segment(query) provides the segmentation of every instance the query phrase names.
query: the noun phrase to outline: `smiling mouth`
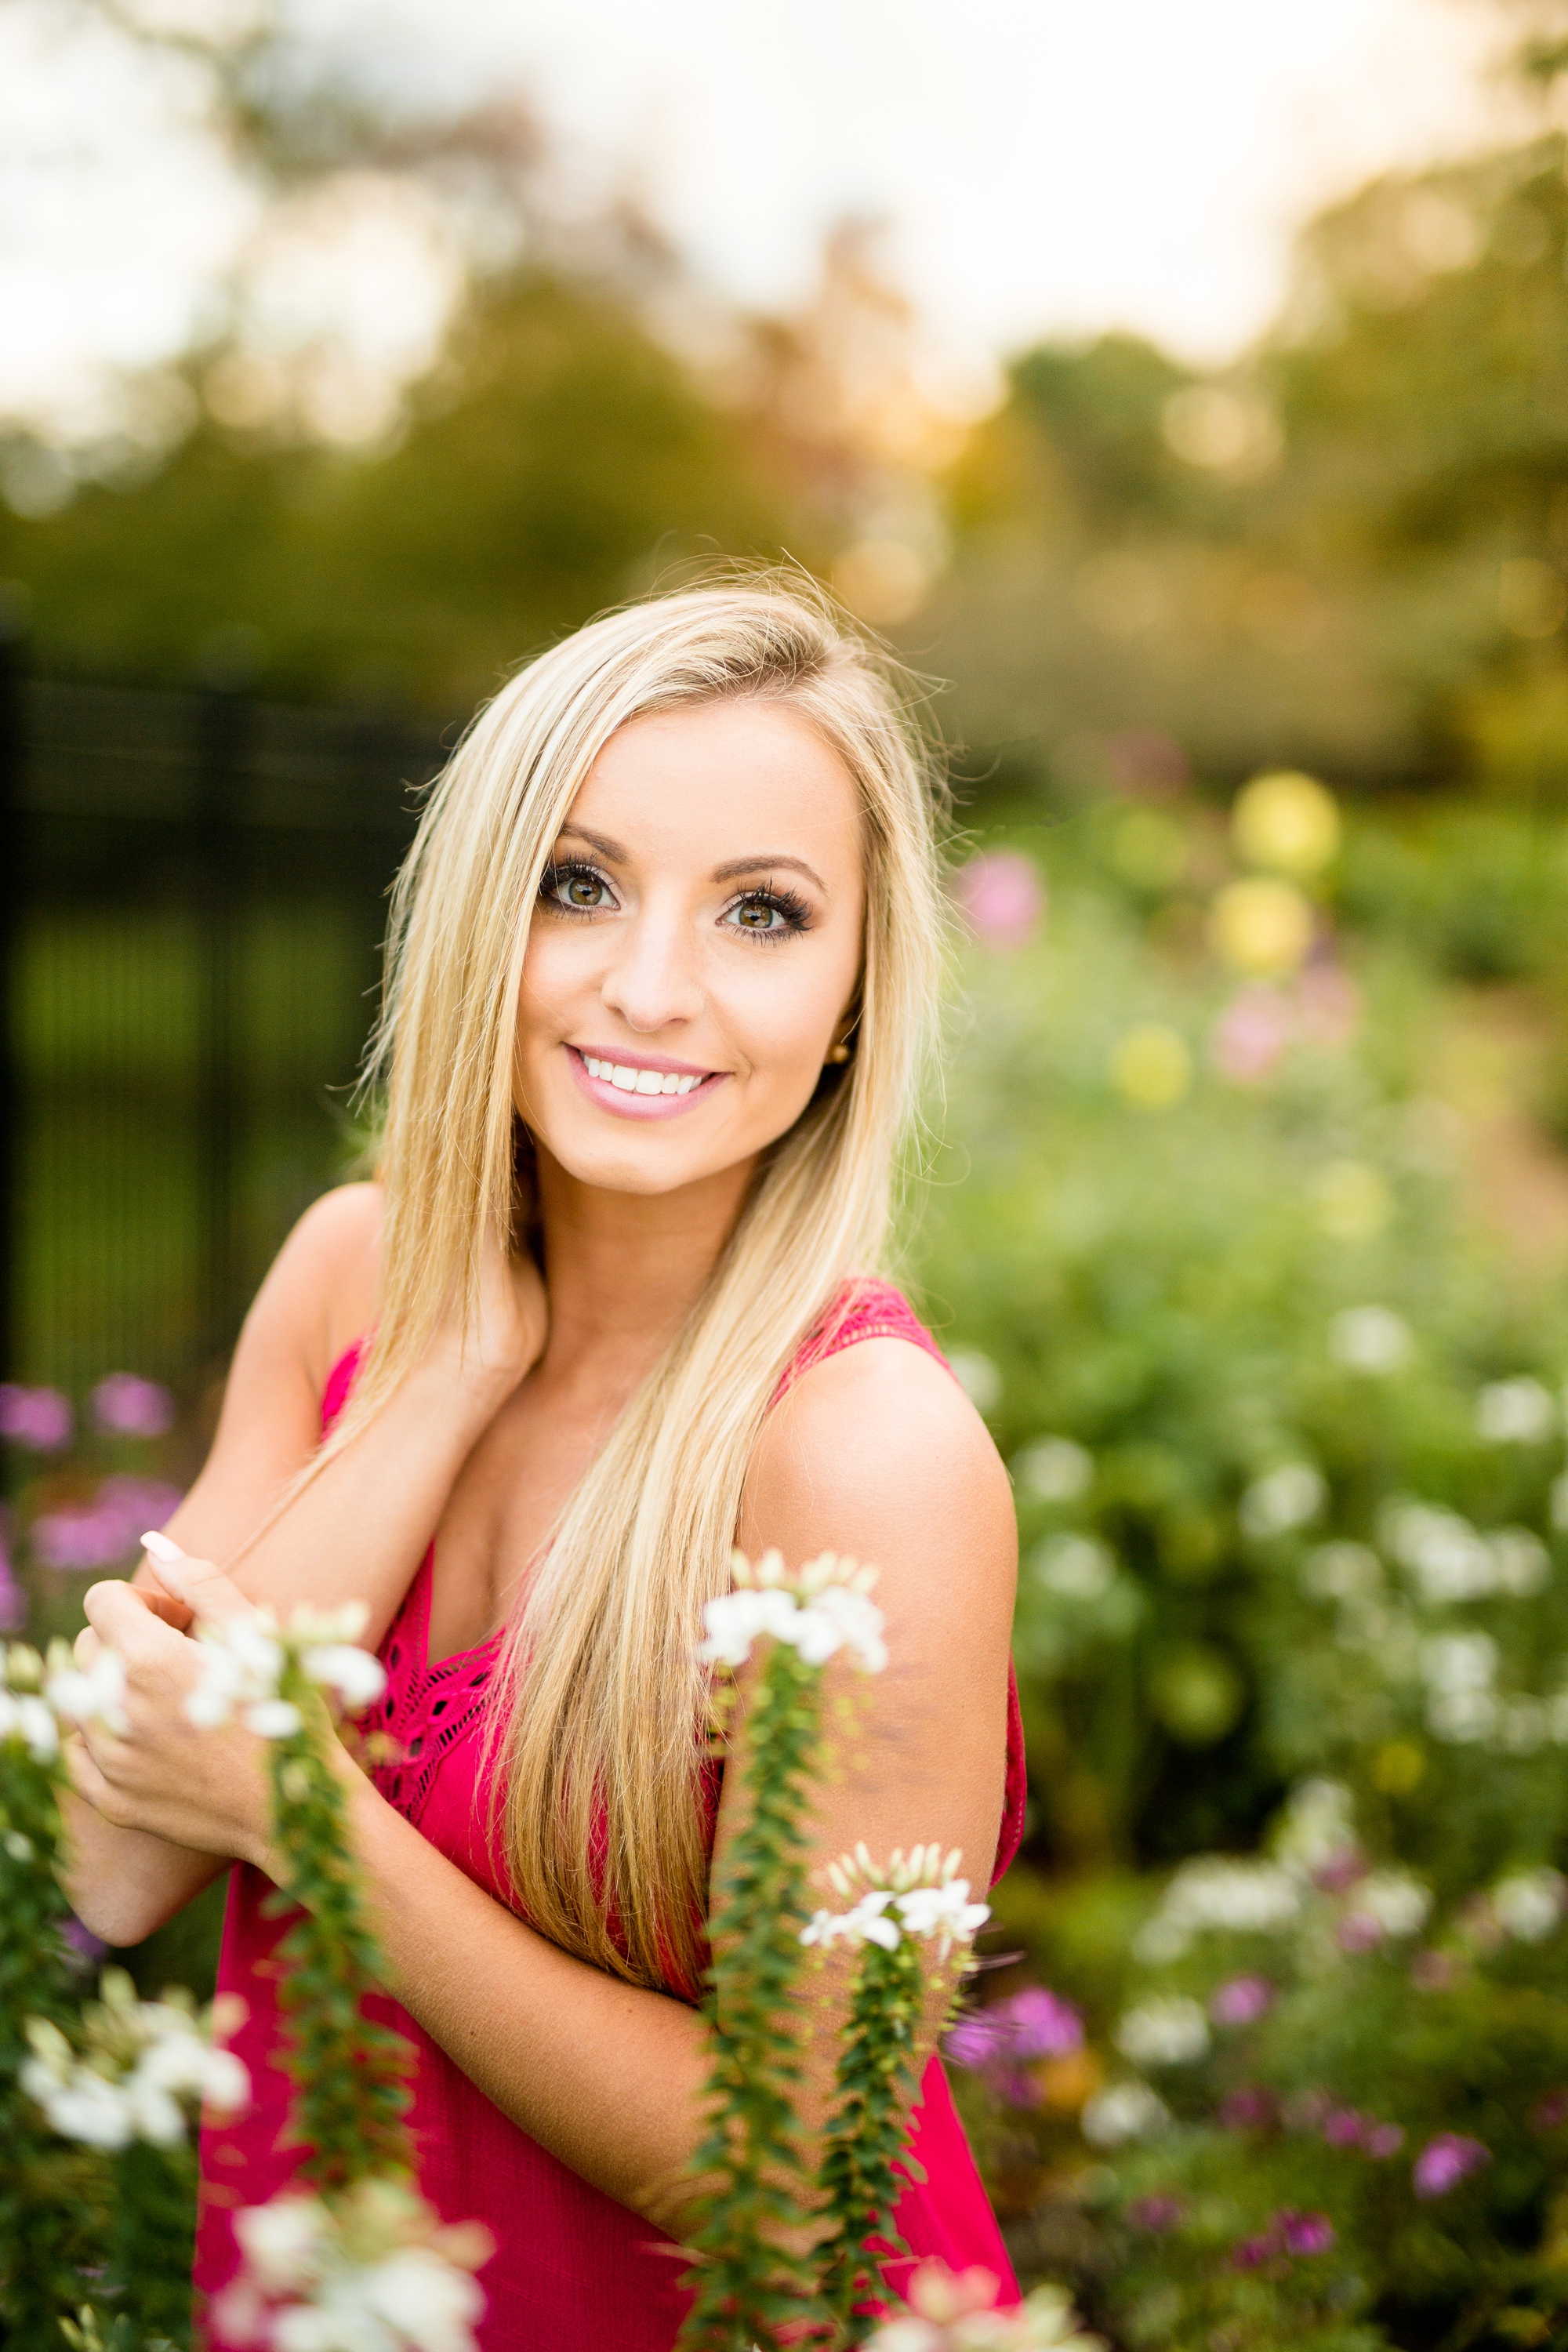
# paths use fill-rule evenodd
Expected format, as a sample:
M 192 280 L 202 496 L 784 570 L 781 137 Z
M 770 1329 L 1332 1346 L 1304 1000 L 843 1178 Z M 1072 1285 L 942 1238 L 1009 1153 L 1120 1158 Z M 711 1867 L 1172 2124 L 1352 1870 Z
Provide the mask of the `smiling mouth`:
M 600 1108 L 620 1117 L 642 1120 L 677 1118 L 723 1085 L 730 1072 L 707 1069 L 665 1057 L 617 1055 L 573 1045 L 565 1047 L 578 1086 Z
M 646 1096 L 687 1096 L 716 1074 L 679 1072 L 611 1061 L 582 1052 L 581 1057 L 589 1076 L 616 1087 L 616 1090 Z

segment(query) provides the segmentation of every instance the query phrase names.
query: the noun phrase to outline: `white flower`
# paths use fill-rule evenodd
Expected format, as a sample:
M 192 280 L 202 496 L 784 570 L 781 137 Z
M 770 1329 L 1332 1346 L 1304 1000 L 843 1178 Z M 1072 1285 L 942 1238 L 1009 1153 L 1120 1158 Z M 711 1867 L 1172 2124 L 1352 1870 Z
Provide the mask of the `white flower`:
M 993 1410 L 1001 1400 L 1003 1384 L 999 1370 L 992 1360 L 978 1349 L 956 1349 L 948 1357 L 950 1368 L 975 1410 L 984 1415 Z
M 1337 1541 L 1313 1547 L 1304 1557 L 1299 1575 L 1302 1589 L 1312 1598 L 1339 1600 L 1363 1599 L 1377 1591 L 1382 1582 L 1382 1565 L 1376 1553 L 1367 1545 L 1348 1541 Z
M 1427 1888 L 1407 1874 L 1390 1870 L 1372 1873 L 1356 1884 L 1350 1900 L 1350 1908 L 1358 1916 L 1368 1917 L 1387 1936 L 1403 1937 L 1417 1934 L 1430 1913 L 1432 1898 Z
M 1080 2128 L 1092 2145 L 1108 2148 L 1153 2136 L 1170 2121 L 1169 2111 L 1151 2086 L 1138 2079 L 1111 2084 L 1090 2097 L 1080 2113 Z
M 55 1714 L 43 1698 L 33 1693 L 17 1694 L 0 1687 L 0 1741 L 17 1739 L 25 1743 L 34 1759 L 42 1764 L 50 1763 L 58 1752 L 59 1741 Z
M 1019 1487 L 1031 1498 L 1050 1503 L 1072 1502 L 1088 1491 L 1094 1475 L 1093 1457 L 1085 1448 L 1069 1438 L 1044 1435 L 1025 1447 L 1014 1460 L 1013 1470 Z
M 757 1640 L 764 1635 L 795 1647 L 809 1664 L 823 1665 L 841 1649 L 847 1650 L 864 1672 L 879 1672 L 887 1664 L 883 1614 L 868 1596 L 868 1582 L 875 1575 L 848 1559 L 826 1553 L 786 1586 L 781 1558 L 771 1552 L 752 1570 L 741 1554 L 736 1556 L 736 1589 L 704 1604 L 705 1637 L 696 1654 L 701 1660 L 735 1668 L 746 1663 Z
M 1284 1463 L 1253 1482 L 1241 1496 L 1237 1517 L 1244 1533 L 1256 1539 L 1267 1539 L 1308 1523 L 1321 1512 L 1329 1492 L 1321 1474 L 1310 1463 Z
M 1429 1696 L 1426 1710 L 1426 1724 L 1433 1736 L 1449 1744 L 1477 1744 L 1490 1740 L 1497 1729 L 1500 1709 L 1495 1693 L 1480 1688 L 1463 1688 Z
M 1494 1444 L 1539 1444 L 1551 1435 L 1556 1423 L 1556 1407 L 1551 1393 L 1540 1381 L 1527 1375 L 1488 1383 L 1478 1392 L 1475 1407 L 1476 1428 L 1482 1439 Z
M 1379 1532 L 1387 1550 L 1414 1575 L 1422 1600 L 1433 1605 L 1483 1597 L 1497 1590 L 1500 1569 L 1493 1547 L 1461 1514 L 1405 1497 L 1390 1502 L 1380 1517 Z
M 1478 1632 L 1437 1635 L 1422 1643 L 1421 1671 L 1430 1691 L 1444 1696 L 1490 1690 L 1499 1663 L 1498 1645 L 1489 1635 Z
M 94 1720 L 119 1733 L 129 1727 L 122 1709 L 127 1680 L 123 1661 L 114 1651 L 103 1648 L 87 1671 L 63 1665 L 49 1675 L 45 1685 L 45 1697 L 57 1715 L 81 1725 Z
M 1533 1532 L 1523 1528 L 1507 1527 L 1498 1530 L 1488 1538 L 1499 1589 L 1516 1597 L 1530 1597 L 1545 1589 L 1552 1580 L 1552 1562 L 1546 1548 Z
M 299 1709 L 293 1703 L 280 1698 L 270 1698 L 259 1702 L 245 1709 L 244 1721 L 247 1728 L 264 1739 L 280 1739 L 291 1738 L 301 1728 L 302 1718 Z
M 1211 2041 L 1205 2012 L 1197 2001 L 1182 1996 L 1161 1996 L 1149 2000 L 1125 2013 L 1115 2029 L 1113 2039 L 1123 2055 L 1141 2067 L 1194 2063 L 1206 2053 Z
M 969 1942 L 990 1916 L 989 1904 L 969 1901 L 969 1881 L 958 1877 L 940 1885 L 917 1887 L 899 1895 L 896 1902 L 907 1932 L 918 1937 L 940 1937 L 941 1956 L 944 1959 L 953 1942 Z
M 363 2294 L 365 2305 L 400 2331 L 401 2336 L 424 2352 L 458 2352 L 471 2342 L 470 2327 L 484 2313 L 484 2295 L 472 2277 L 428 2247 L 415 2247 L 400 2252 L 376 2266 L 367 2274 Z
M 1266 1862 L 1237 1861 L 1228 1856 L 1198 1856 L 1181 1866 L 1167 1885 L 1159 1911 L 1138 1930 L 1132 1942 L 1135 1958 L 1156 1965 L 1183 1957 L 1195 1934 L 1206 1932 L 1277 1933 L 1292 1925 L 1300 1911 L 1301 1896 L 1297 1878 L 1286 1869 Z
M 1315 1776 L 1298 1785 L 1290 1794 L 1273 1840 L 1276 1857 L 1284 1870 L 1300 1878 L 1307 1878 L 1356 1844 L 1352 1794 L 1342 1783 Z
M 104 1970 L 101 2001 L 83 2012 L 85 2053 L 79 2055 L 58 2027 L 46 2020 L 28 2020 L 26 2028 L 31 2053 L 19 2074 L 24 2090 L 42 2107 L 53 2129 L 62 2136 L 100 2147 L 119 2148 L 137 2140 L 164 2147 L 183 2141 L 187 2127 L 180 2101 L 205 2099 L 230 2113 L 245 2105 L 250 2094 L 247 2070 L 232 2053 L 212 2047 L 200 2029 L 193 2009 L 167 2001 L 139 2002 L 128 1976 L 113 1969 Z
M 356 1715 L 380 1696 L 386 1678 L 379 1660 L 360 1646 L 347 1642 L 321 1643 L 302 1652 L 300 1664 L 310 1680 L 333 1689 L 346 1712 Z
M 1330 1353 L 1337 1362 L 1352 1370 L 1373 1376 L 1393 1373 L 1404 1364 L 1412 1351 L 1412 1334 L 1402 1318 L 1384 1306 L 1367 1306 L 1343 1310 L 1331 1319 L 1329 1337 Z
M 236 2216 L 235 2230 L 251 2275 L 265 2291 L 289 2290 L 309 2282 L 319 2273 L 322 2252 L 331 2227 L 325 2209 L 315 2199 L 285 2193 L 265 2206 L 242 2210 Z
M 1517 1940 L 1531 1943 L 1541 1942 L 1554 1931 L 1563 1915 L 1565 1882 L 1561 1873 L 1545 1866 L 1507 1875 L 1491 1889 L 1491 1908 L 1503 1927 Z
M 100 2149 L 113 2150 L 128 2146 L 136 2134 L 131 2107 L 121 2087 L 85 2066 L 74 2066 L 61 2078 L 37 2057 L 25 2061 L 17 2075 L 24 2092 L 43 2110 L 51 2128 L 63 2137 Z
M 1077 1601 L 1091 1601 L 1101 1597 L 1113 1582 L 1117 1567 L 1113 1556 L 1099 1538 L 1076 1533 L 1059 1533 L 1047 1538 L 1031 1556 L 1030 1568 L 1035 1581 L 1053 1594 Z

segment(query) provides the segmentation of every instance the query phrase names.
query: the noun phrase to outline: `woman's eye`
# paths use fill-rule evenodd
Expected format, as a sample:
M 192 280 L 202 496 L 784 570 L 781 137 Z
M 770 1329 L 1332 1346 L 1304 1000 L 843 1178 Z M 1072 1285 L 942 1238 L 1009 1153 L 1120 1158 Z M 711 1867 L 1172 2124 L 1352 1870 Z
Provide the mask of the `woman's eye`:
M 602 877 L 587 868 L 557 868 L 546 873 L 542 894 L 559 905 L 575 911 L 598 911 L 615 903 Z
M 790 893 L 761 892 L 742 898 L 731 906 L 724 919 L 750 936 L 781 939 L 796 934 L 807 927 L 807 908 Z

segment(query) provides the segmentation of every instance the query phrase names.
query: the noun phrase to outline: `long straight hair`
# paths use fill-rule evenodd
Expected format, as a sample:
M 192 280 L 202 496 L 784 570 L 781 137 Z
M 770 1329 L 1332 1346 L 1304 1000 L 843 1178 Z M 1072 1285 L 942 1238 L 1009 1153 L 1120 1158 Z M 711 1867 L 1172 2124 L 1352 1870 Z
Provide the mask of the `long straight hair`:
M 644 715 L 741 697 L 779 701 L 803 716 L 844 761 L 859 799 L 867 912 L 853 1054 L 768 1152 L 701 1294 L 567 1501 L 513 1615 L 492 1703 L 505 1851 L 517 1898 L 538 1930 L 572 1953 L 636 1983 L 691 1990 L 700 1978 L 708 1859 L 697 1792 L 706 1711 L 705 1676 L 695 1657 L 703 1603 L 726 1587 L 745 1479 L 780 1373 L 852 1277 L 882 1265 L 897 1174 L 934 1034 L 942 919 L 932 779 L 906 684 L 805 583 L 771 575 L 655 598 L 596 620 L 528 666 L 479 714 L 432 792 L 393 897 L 384 1000 L 367 1072 L 384 1102 L 383 1240 L 374 1334 L 338 1443 L 348 1443 L 416 1364 L 455 1302 L 472 1317 L 488 1231 L 522 1247 L 531 1212 L 513 1100 L 517 1013 L 531 912 L 556 836 L 598 752 L 619 728 Z

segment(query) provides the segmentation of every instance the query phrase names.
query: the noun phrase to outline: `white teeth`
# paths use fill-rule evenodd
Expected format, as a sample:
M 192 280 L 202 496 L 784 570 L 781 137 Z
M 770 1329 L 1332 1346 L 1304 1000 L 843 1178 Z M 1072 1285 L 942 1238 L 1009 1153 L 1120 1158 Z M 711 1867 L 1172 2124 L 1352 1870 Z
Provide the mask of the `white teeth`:
M 700 1076 L 634 1068 L 584 1055 L 582 1059 L 590 1076 L 612 1084 L 616 1089 L 647 1096 L 665 1095 L 686 1096 L 702 1082 Z

